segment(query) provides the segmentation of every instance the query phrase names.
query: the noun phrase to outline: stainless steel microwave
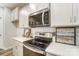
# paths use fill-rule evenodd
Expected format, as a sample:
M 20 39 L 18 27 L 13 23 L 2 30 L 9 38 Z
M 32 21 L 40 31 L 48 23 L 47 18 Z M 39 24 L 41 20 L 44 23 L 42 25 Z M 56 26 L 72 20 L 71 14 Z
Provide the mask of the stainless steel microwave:
M 50 22 L 49 24 L 49 9 L 47 8 L 33 13 L 29 16 L 29 26 L 32 27 L 40 27 L 45 26 L 49 26 Z

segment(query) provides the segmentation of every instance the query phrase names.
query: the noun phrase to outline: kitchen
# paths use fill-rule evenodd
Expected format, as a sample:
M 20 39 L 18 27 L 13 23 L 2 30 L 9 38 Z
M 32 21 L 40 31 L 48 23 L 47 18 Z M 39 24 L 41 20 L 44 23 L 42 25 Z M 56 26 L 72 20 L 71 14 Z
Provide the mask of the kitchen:
M 14 56 L 74 56 L 78 55 L 79 57 L 79 50 L 78 52 L 79 46 L 79 36 L 78 38 L 79 34 L 78 35 L 79 31 L 79 27 L 78 29 L 79 23 L 79 3 L 11 3 L 13 4 L 6 3 L 8 4 L 3 3 L 5 4 L 0 4 L 1 7 L 0 12 L 1 14 L 0 15 L 0 19 L 5 18 L 1 22 L 1 20 L 0 21 L 3 26 L 3 29 L 1 29 L 0 28 L 2 35 L 3 33 L 3 37 L 1 38 L 0 39 L 2 39 L 0 44 L 0 47 L 2 51 L 0 53 L 3 53 L 2 55 L 12 54 Z M 13 50 L 9 53 L 4 53 L 2 52 L 5 51 L 9 49 Z M 1 31 L 4 29 L 6 29 L 7 30 Z M 2 12 L 4 12 L 4 16 L 3 13 L 1 13 Z M 8 29 L 6 28 L 10 28 L 10 30 Z M 2 26 L 0 26 L 1 28 L 2 28 Z M 0 36 L 2 36 L 1 33 Z M 6 15 L 8 14 L 9 16 Z M 3 9 L 5 10 L 2 10 Z M 6 20 L 7 19 L 9 20 Z

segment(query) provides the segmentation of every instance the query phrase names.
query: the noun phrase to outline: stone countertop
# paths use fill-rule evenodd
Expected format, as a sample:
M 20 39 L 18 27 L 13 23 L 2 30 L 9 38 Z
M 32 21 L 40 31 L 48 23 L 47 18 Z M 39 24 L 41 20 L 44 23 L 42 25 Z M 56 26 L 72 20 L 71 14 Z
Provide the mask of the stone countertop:
M 22 42 L 33 39 L 34 38 L 30 38 L 22 37 L 15 37 L 11 38 L 18 41 L 21 42 Z
M 54 53 L 54 55 L 65 56 L 79 56 L 79 46 L 70 45 L 59 43 L 52 42 L 48 47 L 46 50 L 46 52 L 53 55 Z

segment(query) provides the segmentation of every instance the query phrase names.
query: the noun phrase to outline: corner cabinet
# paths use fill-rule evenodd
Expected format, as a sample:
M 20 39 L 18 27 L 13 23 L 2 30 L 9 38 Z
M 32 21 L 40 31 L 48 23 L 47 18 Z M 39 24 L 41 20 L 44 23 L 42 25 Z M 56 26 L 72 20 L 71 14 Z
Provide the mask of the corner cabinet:
M 73 4 L 71 3 L 54 3 L 56 4 L 52 3 L 51 6 L 51 27 L 64 26 L 68 26 L 72 25 L 72 17 L 73 19 L 72 15 L 73 9 L 72 11 L 73 6 L 72 8 Z
M 16 8 L 12 10 L 11 17 L 11 21 L 14 22 L 19 20 L 19 7 L 16 7 Z

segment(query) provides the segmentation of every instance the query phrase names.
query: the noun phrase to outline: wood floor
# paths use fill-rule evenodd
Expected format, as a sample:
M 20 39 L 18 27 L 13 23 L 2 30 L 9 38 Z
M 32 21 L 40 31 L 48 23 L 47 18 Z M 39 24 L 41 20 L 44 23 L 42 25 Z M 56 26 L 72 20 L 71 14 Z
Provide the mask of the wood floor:
M 9 49 L 5 50 L 0 49 L 0 56 L 13 56 L 13 49 Z

